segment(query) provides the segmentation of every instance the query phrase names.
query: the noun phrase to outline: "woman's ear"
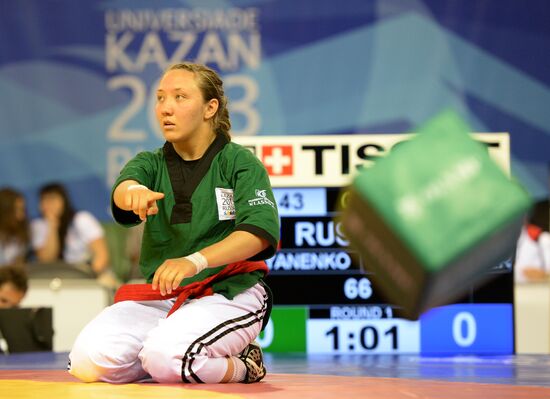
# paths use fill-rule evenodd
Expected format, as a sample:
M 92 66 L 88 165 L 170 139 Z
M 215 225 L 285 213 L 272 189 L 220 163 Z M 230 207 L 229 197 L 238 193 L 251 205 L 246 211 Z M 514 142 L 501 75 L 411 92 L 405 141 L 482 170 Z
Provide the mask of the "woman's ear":
M 204 119 L 207 120 L 212 118 L 216 113 L 219 107 L 219 102 L 217 99 L 213 98 L 208 101 L 205 106 Z

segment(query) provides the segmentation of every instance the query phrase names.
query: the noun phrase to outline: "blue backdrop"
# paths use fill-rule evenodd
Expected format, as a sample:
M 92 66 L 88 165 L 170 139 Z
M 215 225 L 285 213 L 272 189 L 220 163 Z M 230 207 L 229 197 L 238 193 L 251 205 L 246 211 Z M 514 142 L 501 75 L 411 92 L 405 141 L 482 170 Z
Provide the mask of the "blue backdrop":
M 133 0 L 34 0 L 18 1 L 0 0 L 0 185 L 15 186 L 27 195 L 31 212 L 36 208 L 36 188 L 51 180 L 66 182 L 77 208 L 89 209 L 103 220 L 109 219 L 107 207 L 110 185 L 122 165 L 137 151 L 161 146 L 162 138 L 156 127 L 152 110 L 154 87 L 160 73 L 168 64 L 184 59 L 207 63 L 223 74 L 229 93 L 235 135 L 290 135 L 407 132 L 445 107 L 454 107 L 477 132 L 511 132 L 513 173 L 537 199 L 548 196 L 548 166 L 550 158 L 550 8 L 546 0 L 469 0 L 348 0 L 338 1 L 306 0 L 147 1 Z

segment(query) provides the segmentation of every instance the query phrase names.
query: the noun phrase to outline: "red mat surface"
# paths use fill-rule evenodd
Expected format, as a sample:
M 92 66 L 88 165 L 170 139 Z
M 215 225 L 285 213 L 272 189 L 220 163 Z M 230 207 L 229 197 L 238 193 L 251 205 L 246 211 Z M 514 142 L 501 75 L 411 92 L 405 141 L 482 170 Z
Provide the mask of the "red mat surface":
M 262 382 L 255 384 L 202 384 L 198 385 L 145 383 L 117 385 L 98 383 L 89 384 L 81 383 L 64 371 L 20 370 L 2 370 L 0 374 L 0 398 L 5 399 L 47 398 L 82 399 L 111 399 L 126 398 L 139 399 L 143 398 L 172 399 L 184 398 L 188 399 L 203 398 L 207 399 L 270 398 L 298 399 L 311 398 L 355 398 L 368 399 L 389 398 L 396 399 L 407 398 L 494 398 L 505 399 L 550 398 L 550 388 L 476 383 L 449 382 L 409 379 L 335 376 L 296 374 L 269 374 Z

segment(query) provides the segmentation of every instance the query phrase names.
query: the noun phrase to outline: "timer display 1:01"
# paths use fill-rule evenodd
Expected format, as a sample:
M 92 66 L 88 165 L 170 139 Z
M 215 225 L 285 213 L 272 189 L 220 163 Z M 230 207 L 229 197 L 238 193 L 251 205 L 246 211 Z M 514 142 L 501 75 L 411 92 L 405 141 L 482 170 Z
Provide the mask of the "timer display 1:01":
M 420 330 L 418 322 L 399 319 L 350 320 L 309 319 L 307 323 L 307 339 L 308 353 L 418 353 L 420 344 Z
M 378 329 L 373 326 L 365 326 L 359 330 L 359 342 L 362 348 L 366 350 L 372 350 L 377 348 L 379 341 L 379 336 Z M 333 337 L 333 347 L 335 351 L 339 351 L 340 348 L 339 327 L 335 326 L 324 335 Z M 395 325 L 383 333 L 383 335 L 391 337 L 391 343 L 392 350 L 397 350 L 398 346 L 397 335 L 398 329 Z M 351 332 L 348 336 L 351 341 L 355 338 L 355 333 Z M 349 343 L 349 350 L 354 350 L 354 343 Z

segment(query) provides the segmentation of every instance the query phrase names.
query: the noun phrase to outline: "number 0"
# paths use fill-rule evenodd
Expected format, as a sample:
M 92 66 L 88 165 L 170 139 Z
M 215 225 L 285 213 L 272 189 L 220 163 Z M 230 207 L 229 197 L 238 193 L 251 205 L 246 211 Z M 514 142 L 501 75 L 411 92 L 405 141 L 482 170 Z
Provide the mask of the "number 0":
M 477 332 L 477 326 L 476 321 L 474 317 L 471 313 L 467 312 L 459 312 L 454 318 L 452 328 L 453 338 L 457 345 L 461 347 L 467 347 L 471 346 L 474 342 L 476 338 Z

